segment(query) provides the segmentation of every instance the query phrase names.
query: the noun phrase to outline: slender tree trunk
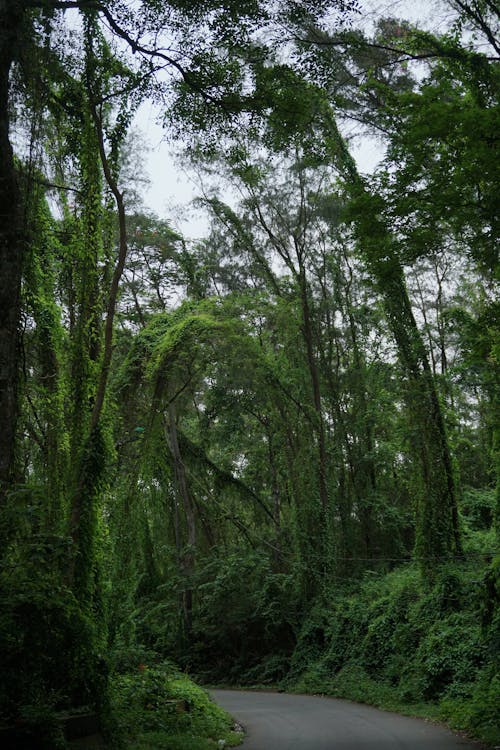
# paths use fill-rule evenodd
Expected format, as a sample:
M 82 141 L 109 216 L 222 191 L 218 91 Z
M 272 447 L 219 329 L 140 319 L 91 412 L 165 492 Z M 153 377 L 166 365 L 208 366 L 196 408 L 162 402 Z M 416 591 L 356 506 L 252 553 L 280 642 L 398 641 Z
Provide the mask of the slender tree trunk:
M 300 268 L 299 280 L 303 323 L 303 332 L 306 348 L 307 358 L 313 394 L 313 401 L 316 414 L 318 434 L 318 474 L 319 492 L 321 505 L 325 518 L 328 511 L 328 491 L 326 475 L 327 457 L 324 423 L 322 412 L 320 384 L 318 367 L 313 346 L 313 335 L 307 285 L 304 268 Z
M 168 415 L 168 428 L 165 433 L 174 464 L 174 472 L 177 489 L 183 505 L 187 529 L 187 541 L 186 550 L 181 557 L 181 565 L 183 574 L 185 578 L 185 588 L 183 594 L 183 611 L 186 634 L 189 639 L 192 628 L 192 617 L 193 601 L 192 578 L 195 568 L 196 534 L 196 527 L 194 506 L 190 492 L 188 480 L 178 441 L 175 405 L 173 401 L 169 404 Z
M 372 513 L 373 497 L 376 490 L 376 477 L 373 459 L 373 442 L 372 427 L 368 412 L 368 404 L 365 379 L 365 364 L 359 347 L 355 321 L 348 289 L 347 300 L 349 326 L 353 352 L 354 376 L 353 393 L 356 397 L 356 409 L 360 409 L 357 416 L 361 426 L 360 434 L 361 442 L 361 449 L 357 451 L 358 455 L 357 464 L 353 478 L 353 485 L 358 501 L 366 554 L 370 556 L 372 552 L 373 517 Z M 351 448 L 346 440 L 346 447 L 349 452 Z
M 18 377 L 20 353 L 20 296 L 24 251 L 24 245 L 21 223 L 21 195 L 15 168 L 13 152 L 9 134 L 9 78 L 23 17 L 24 10 L 21 2 L 14 0 L 0 0 L 0 416 L 2 425 L 0 431 L 0 508 L 5 498 L 5 494 L 14 475 L 16 427 L 18 415 Z
M 91 419 L 91 429 L 95 428 L 99 421 L 104 403 L 108 380 L 112 357 L 112 352 L 114 324 L 120 282 L 122 277 L 128 252 L 125 207 L 123 193 L 119 190 L 117 182 L 112 172 L 105 150 L 102 122 L 93 103 L 91 103 L 92 118 L 95 126 L 100 157 L 106 181 L 114 197 L 118 214 L 119 232 L 119 239 L 118 254 L 110 285 L 104 333 L 104 344 L 103 355 L 97 392 Z
M 421 285 L 418 278 L 418 272 L 415 272 L 414 276 L 421 305 L 421 310 L 426 331 L 427 334 L 428 348 L 431 360 L 433 376 L 435 376 L 437 371 L 436 364 L 436 359 L 434 353 L 434 344 L 432 338 L 430 326 L 427 315 L 426 306 Z
M 273 552 L 274 560 L 276 566 L 280 565 L 281 557 L 281 500 L 280 489 L 278 479 L 278 471 L 276 463 L 276 453 L 274 447 L 272 430 L 270 428 L 267 430 L 268 444 L 268 450 L 271 478 L 271 489 L 273 500 L 273 515 L 275 527 L 275 544 L 276 548 Z

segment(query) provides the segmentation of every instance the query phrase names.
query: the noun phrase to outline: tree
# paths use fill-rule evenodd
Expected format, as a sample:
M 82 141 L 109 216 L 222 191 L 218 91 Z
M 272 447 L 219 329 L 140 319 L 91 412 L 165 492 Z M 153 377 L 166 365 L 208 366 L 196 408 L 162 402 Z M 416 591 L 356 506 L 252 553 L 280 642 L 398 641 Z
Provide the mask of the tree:
M 18 398 L 19 336 L 21 281 L 24 243 L 20 200 L 21 196 L 10 137 L 10 84 L 9 80 L 18 42 L 22 37 L 25 8 L 22 3 L 5 0 L 0 7 L 0 166 L 0 199 L 2 208 L 0 212 L 0 265 L 2 269 L 2 282 L 0 290 L 0 411 L 3 415 L 4 425 L 0 442 L 0 505 L 4 505 L 6 492 L 14 478 L 15 454 L 14 450 L 17 420 L 19 411 Z

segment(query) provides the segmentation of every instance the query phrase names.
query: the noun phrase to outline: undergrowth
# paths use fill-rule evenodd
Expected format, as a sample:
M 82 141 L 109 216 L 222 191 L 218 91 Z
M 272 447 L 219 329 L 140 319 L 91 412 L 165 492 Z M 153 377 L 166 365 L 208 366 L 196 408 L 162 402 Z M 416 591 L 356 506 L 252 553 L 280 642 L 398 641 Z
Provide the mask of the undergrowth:
M 114 676 L 111 688 L 112 706 L 119 745 L 136 750 L 209 750 L 222 747 L 233 747 L 241 742 L 241 733 L 234 731 L 232 718 L 211 700 L 207 692 L 192 682 L 187 676 L 176 671 L 170 663 L 150 667 L 140 664 L 136 671 Z
M 472 736 L 492 744 L 499 744 L 500 686 L 498 667 L 499 626 L 498 603 L 500 588 L 499 565 L 494 563 L 486 568 L 477 562 L 444 565 L 435 575 L 433 584 L 423 585 L 420 571 L 416 565 L 405 566 L 383 576 L 364 582 L 356 593 L 321 598 L 302 625 L 290 663 L 290 671 L 280 687 L 293 691 L 321 693 L 372 704 L 382 708 L 446 721 L 451 727 L 469 732 Z

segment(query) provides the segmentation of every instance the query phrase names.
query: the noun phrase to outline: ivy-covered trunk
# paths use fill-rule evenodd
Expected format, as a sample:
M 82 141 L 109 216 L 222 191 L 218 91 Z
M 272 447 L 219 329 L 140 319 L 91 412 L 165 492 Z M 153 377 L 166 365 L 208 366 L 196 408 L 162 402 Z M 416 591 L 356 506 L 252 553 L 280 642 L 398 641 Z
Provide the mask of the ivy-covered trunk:
M 24 247 L 21 223 L 21 195 L 15 168 L 13 151 L 9 135 L 9 78 L 23 17 L 22 3 L 10 0 L 0 0 L 0 411 L 2 422 L 0 433 L 0 500 L 2 504 L 8 487 L 13 477 L 16 429 L 18 414 L 18 377 L 20 350 L 19 334 L 20 322 L 20 297 Z
M 186 638 L 189 639 L 192 631 L 193 607 L 193 597 L 192 580 L 195 569 L 196 539 L 196 524 L 194 507 L 184 463 L 180 450 L 177 431 L 175 403 L 171 401 L 168 410 L 168 421 L 165 432 L 170 452 L 173 460 L 176 489 L 182 504 L 187 530 L 186 548 L 182 551 L 182 545 L 178 544 L 181 553 L 180 566 L 185 579 L 182 597 L 182 603 L 184 626 Z M 180 527 L 177 532 L 180 540 Z
M 80 224 L 77 228 L 74 258 L 77 301 L 74 330 L 72 334 L 71 377 L 71 401 L 72 405 L 71 426 L 71 456 L 73 471 L 69 484 L 73 487 L 70 514 L 70 531 L 74 552 L 70 564 L 68 580 L 71 585 L 79 580 L 82 593 L 86 596 L 93 570 L 85 562 L 90 552 L 88 545 L 93 546 L 93 540 L 88 539 L 84 527 L 94 514 L 93 506 L 100 477 L 89 470 L 89 457 L 96 454 L 94 443 L 101 432 L 91 418 L 93 405 L 95 403 L 101 344 L 101 310 L 99 264 L 102 260 L 102 179 L 99 165 L 98 146 L 90 114 L 86 108 L 88 104 L 84 99 L 82 105 L 83 127 L 80 162 L 81 166 L 84 200 Z
M 95 543 L 95 516 L 101 481 L 105 466 L 104 457 L 106 450 L 103 435 L 102 416 L 106 397 L 112 354 L 114 324 L 119 288 L 127 253 L 126 219 L 123 195 L 118 186 L 114 159 L 106 154 L 102 98 L 102 91 L 94 91 L 97 60 L 94 47 L 98 35 L 95 14 L 84 14 L 85 48 L 85 90 L 82 94 L 83 131 L 81 160 L 85 201 L 82 227 L 84 234 L 80 257 L 81 269 L 80 305 L 73 370 L 79 381 L 75 395 L 73 453 L 76 459 L 75 488 L 71 506 L 70 529 L 75 551 L 71 565 L 69 578 L 74 584 L 80 580 L 83 596 L 91 584 L 92 568 L 85 564 L 79 573 L 78 568 Z M 118 217 L 118 250 L 107 294 L 106 312 L 103 327 L 101 321 L 104 304 L 100 268 L 103 258 L 103 226 L 102 175 L 115 201 Z M 80 440 L 82 422 L 87 436 L 85 441 Z M 119 148 L 120 138 L 114 140 L 114 150 Z M 100 453 L 101 460 L 96 463 L 92 458 Z M 89 466 L 100 467 L 89 472 Z
M 373 266 L 383 297 L 387 317 L 397 344 L 401 362 L 405 370 L 407 381 L 407 401 L 409 410 L 412 439 L 420 460 L 422 483 L 422 491 L 417 511 L 416 554 L 428 569 L 435 561 L 461 551 L 454 472 L 441 405 L 424 344 L 412 311 L 402 269 L 398 262 L 392 259 Z
M 398 257 L 394 239 L 377 215 L 376 200 L 363 190 L 357 209 L 356 227 L 361 252 L 369 270 L 375 279 L 382 298 L 389 327 L 397 346 L 399 357 L 406 379 L 406 397 L 410 420 L 410 434 L 420 468 L 421 491 L 417 493 L 416 555 L 420 558 L 425 568 L 430 569 L 436 562 L 461 550 L 455 481 L 448 439 L 441 405 L 424 343 L 413 313 L 402 266 Z

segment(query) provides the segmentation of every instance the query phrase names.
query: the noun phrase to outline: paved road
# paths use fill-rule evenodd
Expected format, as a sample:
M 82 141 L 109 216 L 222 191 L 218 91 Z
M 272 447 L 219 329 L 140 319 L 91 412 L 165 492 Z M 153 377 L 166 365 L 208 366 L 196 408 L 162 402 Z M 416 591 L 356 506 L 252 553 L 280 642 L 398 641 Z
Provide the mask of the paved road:
M 211 695 L 222 706 L 246 729 L 247 735 L 241 750 L 478 750 L 478 746 L 465 740 L 442 728 L 434 726 L 419 719 L 409 718 L 351 702 L 321 697 L 260 692 L 220 690 L 212 690 Z

